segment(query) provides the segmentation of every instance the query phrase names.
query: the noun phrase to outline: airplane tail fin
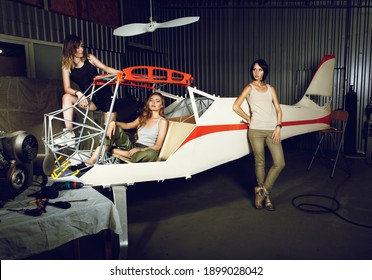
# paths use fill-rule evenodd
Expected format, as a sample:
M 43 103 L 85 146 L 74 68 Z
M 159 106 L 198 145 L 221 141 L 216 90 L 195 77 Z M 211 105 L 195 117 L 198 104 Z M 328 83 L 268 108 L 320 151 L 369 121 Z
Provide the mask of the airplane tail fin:
M 314 76 L 311 81 L 311 82 L 304 95 L 311 95 L 331 97 L 332 95 L 333 81 L 333 77 L 335 62 L 335 55 L 325 55 L 319 65 Z

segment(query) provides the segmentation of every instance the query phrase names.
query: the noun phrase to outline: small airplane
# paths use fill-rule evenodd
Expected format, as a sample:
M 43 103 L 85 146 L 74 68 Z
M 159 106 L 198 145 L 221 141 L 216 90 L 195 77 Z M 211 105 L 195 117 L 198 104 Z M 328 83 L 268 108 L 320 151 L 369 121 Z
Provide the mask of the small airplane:
M 125 254 L 127 245 L 126 194 L 126 187 L 141 182 L 156 181 L 160 182 L 172 178 L 190 178 L 196 174 L 225 163 L 241 158 L 251 152 L 247 137 L 248 125 L 231 109 L 236 97 L 221 97 L 209 94 L 198 89 L 192 85 L 193 77 L 189 74 L 169 69 L 146 66 L 125 68 L 118 75 L 100 75 L 95 78 L 92 85 L 91 94 L 97 92 L 102 86 L 115 85 L 110 115 L 120 86 L 140 87 L 155 90 L 164 96 L 173 100 L 165 109 L 166 117 L 169 121 L 168 131 L 157 162 L 125 163 L 119 164 L 120 160 L 109 155 L 102 158 L 97 163 L 78 178 L 74 179 L 90 185 L 109 187 L 113 190 L 114 202 L 118 210 L 124 232 L 120 238 L 121 255 Z M 331 103 L 335 57 L 327 54 L 322 60 L 310 84 L 302 98 L 296 105 L 281 105 L 283 116 L 282 140 L 283 139 L 328 128 L 330 124 Z M 90 119 L 87 113 L 78 108 L 79 100 L 74 106 L 75 112 L 83 115 L 83 123 L 72 122 L 79 133 L 75 147 L 56 147 L 52 141 L 62 133 L 54 133 L 53 126 L 54 121 L 65 121 L 57 115 L 62 113 L 63 109 L 44 115 L 44 136 L 43 140 L 47 149 L 54 155 L 58 168 L 62 168 L 62 173 L 66 173 L 69 163 L 75 161 L 80 163 L 87 159 L 93 151 L 93 144 L 90 150 L 80 150 L 79 146 L 98 137 L 102 144 L 107 130 L 107 124 L 103 128 Z M 162 84 L 185 87 L 187 91 L 184 96 L 175 95 L 161 90 L 156 87 Z M 67 172 L 67 178 L 71 179 L 74 174 Z M 248 110 L 248 104 L 244 104 L 243 109 Z M 65 159 L 60 163 L 61 158 Z

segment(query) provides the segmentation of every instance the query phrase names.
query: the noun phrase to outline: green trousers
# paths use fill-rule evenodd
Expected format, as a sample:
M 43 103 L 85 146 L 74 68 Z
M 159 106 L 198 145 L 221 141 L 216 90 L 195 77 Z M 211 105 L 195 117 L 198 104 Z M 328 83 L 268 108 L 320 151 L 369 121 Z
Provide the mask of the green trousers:
M 273 186 L 280 173 L 285 166 L 284 154 L 281 143 L 275 144 L 272 141 L 272 137 L 273 131 L 268 130 L 264 130 L 250 129 L 248 132 L 248 137 L 253 151 L 255 162 L 255 172 L 258 184 L 265 187 L 268 192 L 270 193 Z M 265 146 L 266 144 L 271 154 L 273 160 L 273 164 L 270 168 L 268 173 L 265 178 Z
M 139 143 L 135 143 L 133 137 L 120 127 L 116 127 L 114 135 L 110 139 L 106 138 L 105 143 L 106 151 L 110 151 L 114 146 L 122 150 L 128 151 L 134 148 L 146 148 L 148 147 Z M 152 162 L 157 160 L 159 152 L 153 149 L 145 149 L 147 150 L 137 152 L 133 154 L 130 161 L 134 163 L 143 162 Z

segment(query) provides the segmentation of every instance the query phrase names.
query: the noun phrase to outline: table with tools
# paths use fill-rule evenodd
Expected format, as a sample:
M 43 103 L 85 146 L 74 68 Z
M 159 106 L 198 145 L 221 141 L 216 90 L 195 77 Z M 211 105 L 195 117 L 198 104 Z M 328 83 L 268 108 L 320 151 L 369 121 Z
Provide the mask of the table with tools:
M 33 195 L 40 191 L 40 187 L 31 186 L 13 200 L 7 201 L 2 209 L 0 207 L 0 259 L 24 259 L 36 254 L 51 250 L 71 241 L 76 240 L 84 236 L 96 234 L 104 230 L 110 230 L 117 234 L 121 233 L 120 219 L 117 210 L 112 201 L 90 186 L 86 186 L 76 189 L 59 190 L 57 194 L 48 194 L 50 198 Z

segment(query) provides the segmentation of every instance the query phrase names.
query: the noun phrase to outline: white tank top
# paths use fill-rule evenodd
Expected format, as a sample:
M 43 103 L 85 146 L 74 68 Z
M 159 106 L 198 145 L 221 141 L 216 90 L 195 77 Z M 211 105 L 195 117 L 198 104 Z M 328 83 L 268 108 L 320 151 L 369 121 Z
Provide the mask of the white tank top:
M 155 145 L 156 141 L 157 141 L 159 128 L 159 123 L 162 118 L 159 118 L 159 119 L 155 124 L 150 127 L 142 127 L 138 129 L 138 141 L 137 139 L 136 143 L 139 143 L 148 147 Z
M 272 94 L 272 90 L 271 86 L 267 84 L 267 91 L 263 93 L 257 91 L 257 89 L 251 84 L 252 90 L 248 99 L 249 104 L 251 113 L 251 120 L 250 127 L 251 129 L 270 130 L 274 130 L 277 124 L 277 120 L 276 111 L 273 102 Z

